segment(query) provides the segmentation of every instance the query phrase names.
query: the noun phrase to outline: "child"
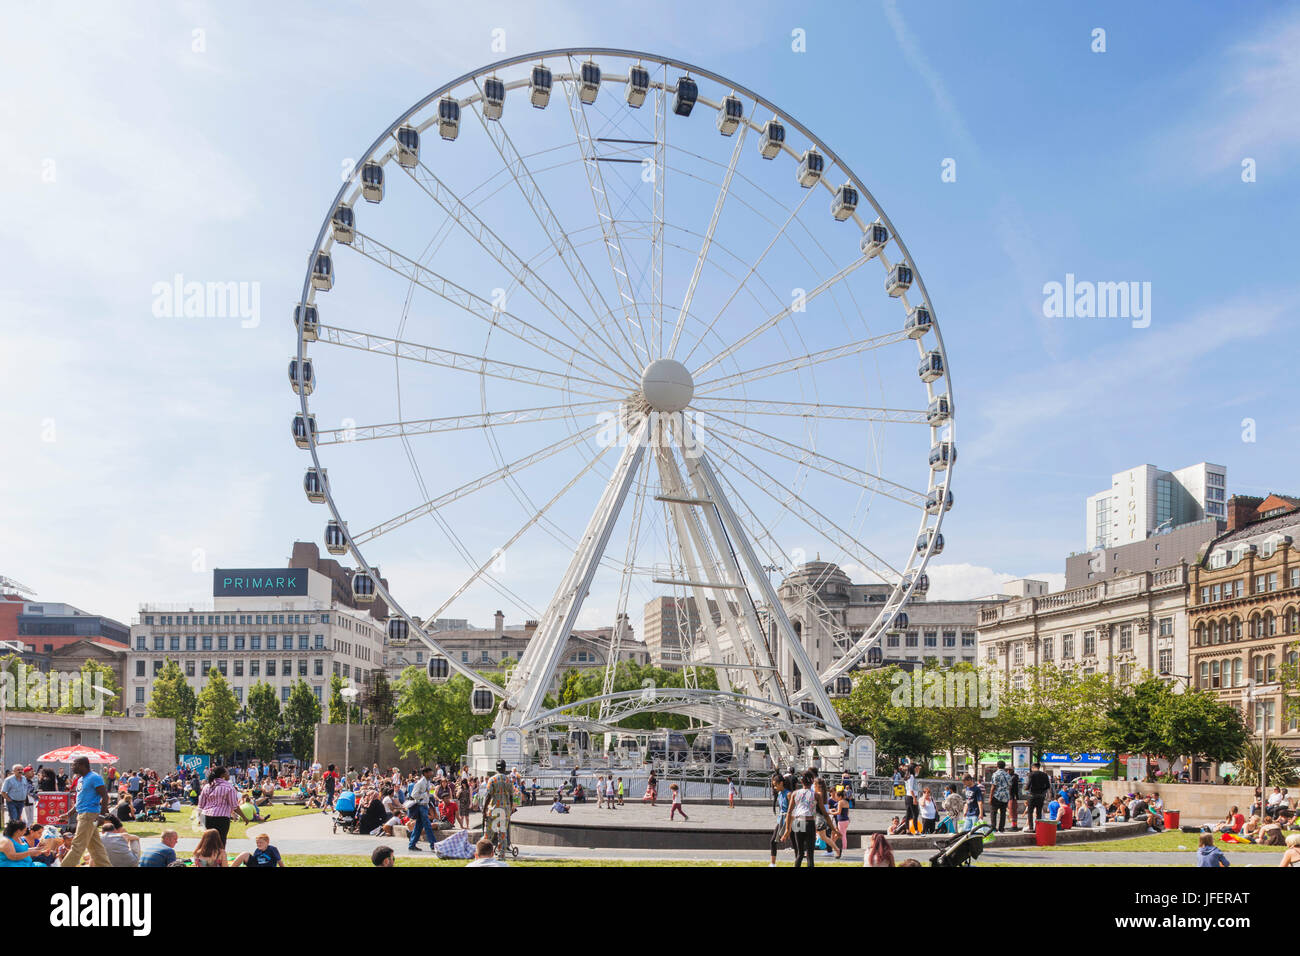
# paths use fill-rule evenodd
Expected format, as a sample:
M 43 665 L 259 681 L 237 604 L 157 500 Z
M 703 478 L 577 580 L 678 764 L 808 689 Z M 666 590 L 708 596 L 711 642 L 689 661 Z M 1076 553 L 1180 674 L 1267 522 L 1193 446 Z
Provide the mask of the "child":
M 728 780 L 728 804 L 730 809 L 735 809 L 736 787 L 734 779 Z
M 684 820 L 689 820 L 682 806 L 681 794 L 677 783 L 670 784 L 671 798 L 670 823 L 675 819 L 676 814 L 680 812 Z

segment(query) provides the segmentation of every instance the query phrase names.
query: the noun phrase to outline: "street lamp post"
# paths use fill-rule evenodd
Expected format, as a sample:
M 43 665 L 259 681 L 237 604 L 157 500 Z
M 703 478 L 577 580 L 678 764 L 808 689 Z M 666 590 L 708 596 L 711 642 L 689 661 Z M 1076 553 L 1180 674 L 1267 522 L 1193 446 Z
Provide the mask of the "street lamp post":
M 358 689 L 352 686 L 346 686 L 340 689 L 340 695 L 345 702 L 346 718 L 345 745 L 344 776 L 346 777 L 350 763 L 350 719 L 351 709 L 359 693 Z

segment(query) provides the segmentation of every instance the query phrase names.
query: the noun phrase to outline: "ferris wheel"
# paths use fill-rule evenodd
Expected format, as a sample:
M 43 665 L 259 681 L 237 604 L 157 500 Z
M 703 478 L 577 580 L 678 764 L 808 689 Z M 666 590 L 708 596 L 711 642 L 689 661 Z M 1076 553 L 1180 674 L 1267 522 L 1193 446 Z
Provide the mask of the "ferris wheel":
M 707 726 L 763 737 L 777 751 L 848 742 L 831 702 L 886 634 L 906 626 L 905 602 L 928 587 L 925 564 L 941 551 L 956 452 L 949 364 L 926 287 L 893 222 L 842 159 L 796 119 L 750 89 L 703 68 L 632 50 L 582 48 L 518 55 L 464 75 L 430 94 L 393 121 L 355 163 L 330 205 L 307 262 L 288 377 L 300 403 L 292 434 L 311 459 L 303 484 L 308 499 L 327 507 L 326 549 L 355 559 L 354 598 L 387 603 L 389 643 L 423 642 L 435 681 L 458 672 L 474 682 L 473 708 L 526 740 L 565 725 L 609 732 L 643 710 L 684 714 Z M 825 602 L 809 587 L 807 614 L 787 611 L 770 576 L 807 565 L 815 554 L 883 587 L 869 624 L 811 633 Z M 462 612 L 474 616 L 496 603 L 530 619 L 531 637 L 500 688 L 438 644 L 434 621 Z M 718 686 L 615 690 L 614 666 L 638 645 L 632 616 L 664 598 L 682 668 L 712 667 Z M 559 708 L 550 699 L 574 630 L 603 624 L 608 626 L 603 693 Z

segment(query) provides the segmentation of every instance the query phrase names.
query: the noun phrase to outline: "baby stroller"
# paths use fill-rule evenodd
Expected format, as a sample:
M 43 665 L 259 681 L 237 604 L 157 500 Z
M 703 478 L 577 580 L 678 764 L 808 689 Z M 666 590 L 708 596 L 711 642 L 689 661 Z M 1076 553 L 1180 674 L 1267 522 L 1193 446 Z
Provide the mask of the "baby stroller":
M 982 852 L 985 839 L 993 834 L 993 827 L 986 823 L 981 823 L 943 842 L 941 851 L 930 859 L 930 865 L 934 867 L 950 867 L 969 866 Z
M 137 822 L 166 822 L 166 817 L 162 809 L 164 802 L 163 798 L 158 794 L 157 790 L 152 790 L 144 796 L 144 809 L 139 812 L 135 818 Z
M 358 815 L 355 809 L 349 810 L 339 810 L 336 808 L 333 814 L 333 832 L 336 834 L 341 826 L 347 833 L 358 833 Z

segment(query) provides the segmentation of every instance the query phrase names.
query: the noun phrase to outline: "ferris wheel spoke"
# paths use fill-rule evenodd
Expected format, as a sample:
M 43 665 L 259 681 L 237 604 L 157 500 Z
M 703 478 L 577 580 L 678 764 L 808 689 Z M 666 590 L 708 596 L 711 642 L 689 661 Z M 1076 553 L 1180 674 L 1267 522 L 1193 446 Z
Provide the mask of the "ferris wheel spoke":
M 789 316 L 795 313 L 795 305 L 791 304 L 742 336 L 694 371 L 696 376 L 723 361 L 741 348 L 778 324 Z M 859 256 L 854 261 L 820 283 L 803 296 L 801 304 L 805 305 L 832 288 L 870 260 L 867 256 Z
M 359 425 L 348 428 L 318 430 L 316 445 L 343 444 L 360 441 L 486 428 L 569 418 L 582 413 L 597 413 L 611 408 L 611 403 L 604 401 L 588 402 L 491 412 L 487 412 L 367 425 Z
M 466 581 L 430 615 L 431 619 L 437 619 L 476 582 L 487 574 L 489 568 L 504 555 L 522 538 L 525 533 L 543 520 L 549 510 L 568 494 L 579 481 L 591 472 L 613 446 L 609 444 L 599 452 L 548 501 L 530 517 L 518 529 L 506 542 L 494 550 L 491 556 L 477 567 Z
M 647 363 L 653 356 L 646 328 L 638 309 L 616 223 L 609 203 L 609 199 L 583 105 L 579 97 L 579 83 L 576 78 L 577 70 L 573 68 L 573 75 L 564 80 L 569 112 L 605 247 L 620 299 L 620 308 L 626 322 L 640 330 Z M 569 60 L 572 68 L 573 61 L 570 55 Z
M 321 325 L 317 336 L 320 342 L 474 374 L 602 400 L 616 400 L 616 394 L 609 391 L 608 383 L 452 351 L 377 335 Z M 589 390 L 593 385 L 601 391 Z
M 704 341 L 748 282 L 771 251 L 785 235 L 790 226 L 797 218 L 804 205 L 813 194 L 813 190 L 803 190 L 804 195 L 777 229 L 765 247 L 736 284 L 729 296 L 715 314 L 702 334 L 696 338 L 695 342 L 682 360 L 683 364 L 688 364 L 695 352 Z
M 902 573 L 856 538 L 728 442 L 715 430 L 711 430 L 713 437 L 732 452 L 754 472 L 741 468 L 738 472 L 747 482 L 777 503 L 782 508 L 789 511 L 815 532 L 824 536 L 860 564 L 886 582 L 901 579 Z M 782 495 L 778 496 L 772 488 L 780 489 Z M 767 480 L 760 482 L 756 475 Z
M 723 180 L 716 199 L 711 218 L 690 278 L 670 343 L 667 354 L 672 355 L 675 351 L 699 281 L 728 195 L 749 127 L 747 123 L 741 125 Z
M 602 343 L 611 355 L 617 355 L 630 375 L 624 375 L 593 355 L 588 356 L 611 373 L 634 383 L 639 374 L 618 351 L 541 278 L 519 255 L 478 217 L 456 194 L 423 163 L 419 162 L 414 168 L 403 167 L 407 174 L 487 253 L 514 276 L 516 282 L 536 300 L 565 330 L 573 341 L 587 341 L 563 316 L 565 312 L 585 329 L 592 341 Z
M 571 239 L 558 220 L 524 160 L 500 122 L 487 120 L 476 102 L 473 110 L 520 192 L 588 306 L 595 321 L 603 326 L 606 315 L 629 349 L 629 354 L 635 354 L 636 350 L 623 323 L 619 321 L 587 269 L 585 261 L 578 253 Z M 475 85 L 482 94 L 481 85 L 475 79 Z
M 663 79 L 658 88 L 655 100 L 655 174 L 651 238 L 651 280 L 652 320 L 656 325 L 658 351 L 655 358 L 665 355 L 663 344 L 663 296 L 665 233 L 665 195 L 667 164 L 667 64 L 663 65 Z
M 352 541 L 359 546 L 375 539 L 424 515 L 438 512 L 442 508 L 469 495 L 489 487 L 504 479 L 576 445 L 597 433 L 604 426 L 602 422 L 575 433 L 470 481 L 450 491 L 444 493 L 352 537 Z
M 702 407 L 694 406 L 701 412 L 748 414 L 802 418 L 858 420 L 879 423 L 915 424 L 928 425 L 927 409 L 896 409 L 892 408 L 796 401 L 777 401 L 739 397 L 707 395 L 695 395 L 692 401 L 709 403 Z
M 697 396 L 705 397 L 722 390 L 750 382 L 764 379 L 869 351 L 909 339 L 905 330 L 899 330 L 784 360 L 767 365 L 698 383 L 695 390 Z
M 563 366 L 579 366 L 587 374 L 601 377 L 600 367 L 614 374 L 612 369 L 586 352 L 556 338 L 464 288 L 358 230 L 350 248 L 486 323 L 490 328 L 499 329 L 549 356 Z
M 781 457 L 797 465 L 810 467 L 830 476 L 841 479 L 858 488 L 880 494 L 904 504 L 924 509 L 928 493 L 913 489 L 834 458 L 709 412 L 701 412 L 706 418 L 715 419 L 754 437 L 748 439 L 723 426 L 704 423 L 704 427 L 716 435 L 722 434 L 752 447 Z M 773 445 L 782 446 L 791 450 L 792 454 L 787 454 L 775 449 Z
M 602 696 L 613 692 L 619 656 L 621 652 L 623 635 L 627 625 L 627 607 L 634 566 L 634 558 L 639 549 L 642 518 L 650 470 L 644 459 L 639 466 L 639 473 L 633 501 L 633 516 L 629 524 L 628 537 L 621 574 L 619 594 L 616 606 L 615 622 L 611 632 L 605 671 L 602 683 Z M 600 718 L 604 719 L 607 709 L 607 702 L 601 702 Z

